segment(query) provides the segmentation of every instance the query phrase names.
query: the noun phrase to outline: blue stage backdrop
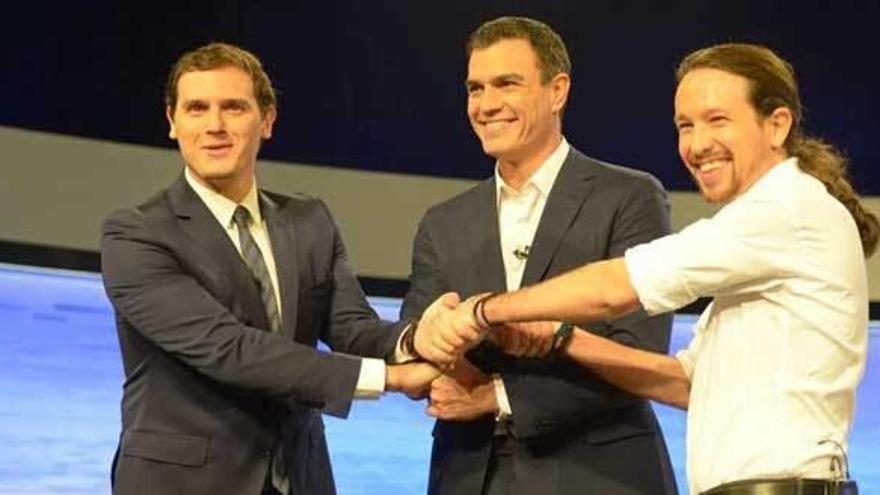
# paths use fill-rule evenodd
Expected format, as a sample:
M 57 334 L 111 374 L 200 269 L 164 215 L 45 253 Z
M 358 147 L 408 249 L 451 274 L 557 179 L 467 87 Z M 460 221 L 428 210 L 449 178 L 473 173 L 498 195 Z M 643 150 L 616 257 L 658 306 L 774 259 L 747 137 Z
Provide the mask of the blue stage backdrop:
M 123 377 L 112 313 L 98 275 L 0 265 L 0 392 L 0 494 L 45 494 L 90 495 L 110 493 L 109 471 L 119 432 L 119 401 Z M 391 394 L 376 402 L 357 402 L 348 420 L 327 419 L 327 430 L 340 494 L 417 494 L 425 492 L 432 420 L 423 414 L 424 404 Z M 880 367 L 880 323 L 874 322 L 870 329 L 870 345 L 867 371 L 861 386 L 850 451 L 852 471 L 865 494 L 880 493 Z M 656 405 L 682 492 L 686 495 L 684 465 L 684 412 Z M 694 316 L 680 315 L 675 318 L 672 347 L 675 351 L 688 343 Z M 372 303 L 385 318 L 394 319 L 400 302 L 396 299 L 372 298 Z

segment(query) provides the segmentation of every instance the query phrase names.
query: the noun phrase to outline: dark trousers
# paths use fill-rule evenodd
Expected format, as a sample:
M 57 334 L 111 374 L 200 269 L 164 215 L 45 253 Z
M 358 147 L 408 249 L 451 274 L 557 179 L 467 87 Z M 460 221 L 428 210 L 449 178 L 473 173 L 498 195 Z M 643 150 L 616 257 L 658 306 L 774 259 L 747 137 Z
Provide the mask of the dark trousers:
M 503 435 L 498 435 L 494 437 L 485 479 L 483 486 L 482 495 L 507 495 L 514 492 L 515 482 L 514 463 L 513 461 L 514 457 L 515 441 L 510 433 Z

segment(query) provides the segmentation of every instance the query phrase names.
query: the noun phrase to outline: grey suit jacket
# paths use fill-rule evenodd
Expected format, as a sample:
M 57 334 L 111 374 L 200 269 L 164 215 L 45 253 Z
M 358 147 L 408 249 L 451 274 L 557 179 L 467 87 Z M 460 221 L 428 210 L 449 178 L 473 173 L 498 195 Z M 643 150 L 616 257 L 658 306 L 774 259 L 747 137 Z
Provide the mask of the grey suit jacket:
M 349 411 L 360 368 L 360 358 L 316 351 L 317 340 L 325 341 L 332 349 L 354 355 L 382 357 L 392 351 L 401 328 L 380 321 L 369 306 L 348 263 L 345 249 L 331 215 L 321 201 L 305 196 L 288 197 L 260 191 L 260 201 L 276 260 L 283 324 L 281 334 L 270 334 L 255 280 L 218 222 L 183 178 L 139 207 L 113 213 L 103 225 L 102 264 L 105 287 L 115 310 L 125 375 L 122 405 L 122 431 L 114 468 L 113 493 L 130 494 L 260 493 L 272 455 L 282 441 L 290 478 L 298 494 L 335 494 L 320 411 L 344 417 Z
M 675 493 L 674 480 L 664 442 L 655 417 L 647 402 L 630 396 L 570 362 L 511 358 L 486 345 L 471 351 L 469 358 L 488 371 L 501 373 L 513 410 L 512 432 L 516 440 L 514 459 L 519 494 L 650 494 Z M 521 285 L 526 286 L 592 261 L 621 256 L 628 247 L 659 237 L 669 231 L 668 205 L 661 185 L 651 175 L 593 160 L 572 148 L 553 186 L 534 238 Z M 401 312 L 404 319 L 417 315 L 441 293 L 455 290 L 465 297 L 487 291 L 505 291 L 505 275 L 499 239 L 494 178 L 429 210 L 422 220 L 414 242 L 411 287 Z M 468 422 L 439 421 L 435 427 L 429 487 L 430 494 L 480 495 L 485 478 L 494 428 L 494 417 Z M 616 321 L 587 326 L 592 331 L 625 344 L 657 352 L 667 352 L 672 316 L 649 317 L 642 311 Z

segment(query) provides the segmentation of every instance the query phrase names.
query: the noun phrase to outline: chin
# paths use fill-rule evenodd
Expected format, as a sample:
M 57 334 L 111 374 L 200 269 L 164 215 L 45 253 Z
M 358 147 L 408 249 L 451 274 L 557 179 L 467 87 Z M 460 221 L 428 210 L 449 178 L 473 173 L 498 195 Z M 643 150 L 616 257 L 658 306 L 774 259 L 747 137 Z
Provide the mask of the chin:
M 712 204 L 716 204 L 725 203 L 730 200 L 732 196 L 729 192 L 719 191 L 708 191 L 701 189 L 701 194 L 705 201 Z

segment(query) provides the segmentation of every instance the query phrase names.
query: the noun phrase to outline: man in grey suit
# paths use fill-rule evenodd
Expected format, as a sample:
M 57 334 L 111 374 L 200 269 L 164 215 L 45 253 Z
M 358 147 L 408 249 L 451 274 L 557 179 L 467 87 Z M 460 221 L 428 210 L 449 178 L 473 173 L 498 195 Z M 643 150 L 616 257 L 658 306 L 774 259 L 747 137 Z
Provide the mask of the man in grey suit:
M 340 235 L 324 203 L 306 195 L 285 196 L 258 189 L 255 182 L 256 157 L 262 140 L 271 137 L 277 104 L 269 79 L 256 56 L 232 45 L 213 43 L 183 55 L 171 71 L 166 96 L 170 138 L 177 140 L 186 166 L 179 180 L 140 206 L 112 213 L 103 226 L 102 263 L 105 286 L 114 308 L 126 379 L 122 402 L 122 430 L 113 470 L 114 494 L 335 494 L 320 412 L 346 417 L 354 397 L 377 397 L 384 390 L 398 390 L 417 395 L 437 373 L 425 363 L 386 367 L 382 359 L 394 355 L 402 325 L 381 322 L 369 307 L 348 262 Z M 316 351 L 318 339 L 346 355 Z M 429 329 L 431 313 L 429 309 L 422 324 Z
M 570 62 L 563 40 L 546 25 L 532 19 L 504 17 L 479 26 L 468 42 L 467 108 L 470 121 L 486 153 L 496 159 L 496 175 L 464 193 L 430 209 L 421 222 L 414 244 L 411 287 L 401 312 L 405 319 L 419 314 L 441 293 L 454 291 L 466 296 L 516 289 L 595 260 L 622 255 L 626 248 L 666 234 L 669 228 L 667 198 L 659 182 L 650 175 L 591 159 L 570 146 L 562 135 L 561 123 L 570 85 Z M 433 381 L 429 413 L 439 419 L 435 427 L 429 486 L 430 494 L 657 494 L 677 492 L 661 431 L 647 401 L 634 398 L 571 363 L 511 358 L 486 342 L 465 356 L 482 371 L 461 373 L 468 363 L 458 363 L 456 372 Z M 618 320 L 593 325 L 590 330 L 629 346 L 660 352 L 667 352 L 671 320 L 669 315 L 650 317 L 640 312 Z M 429 359 L 444 360 L 454 345 L 429 328 L 415 327 L 412 351 Z

